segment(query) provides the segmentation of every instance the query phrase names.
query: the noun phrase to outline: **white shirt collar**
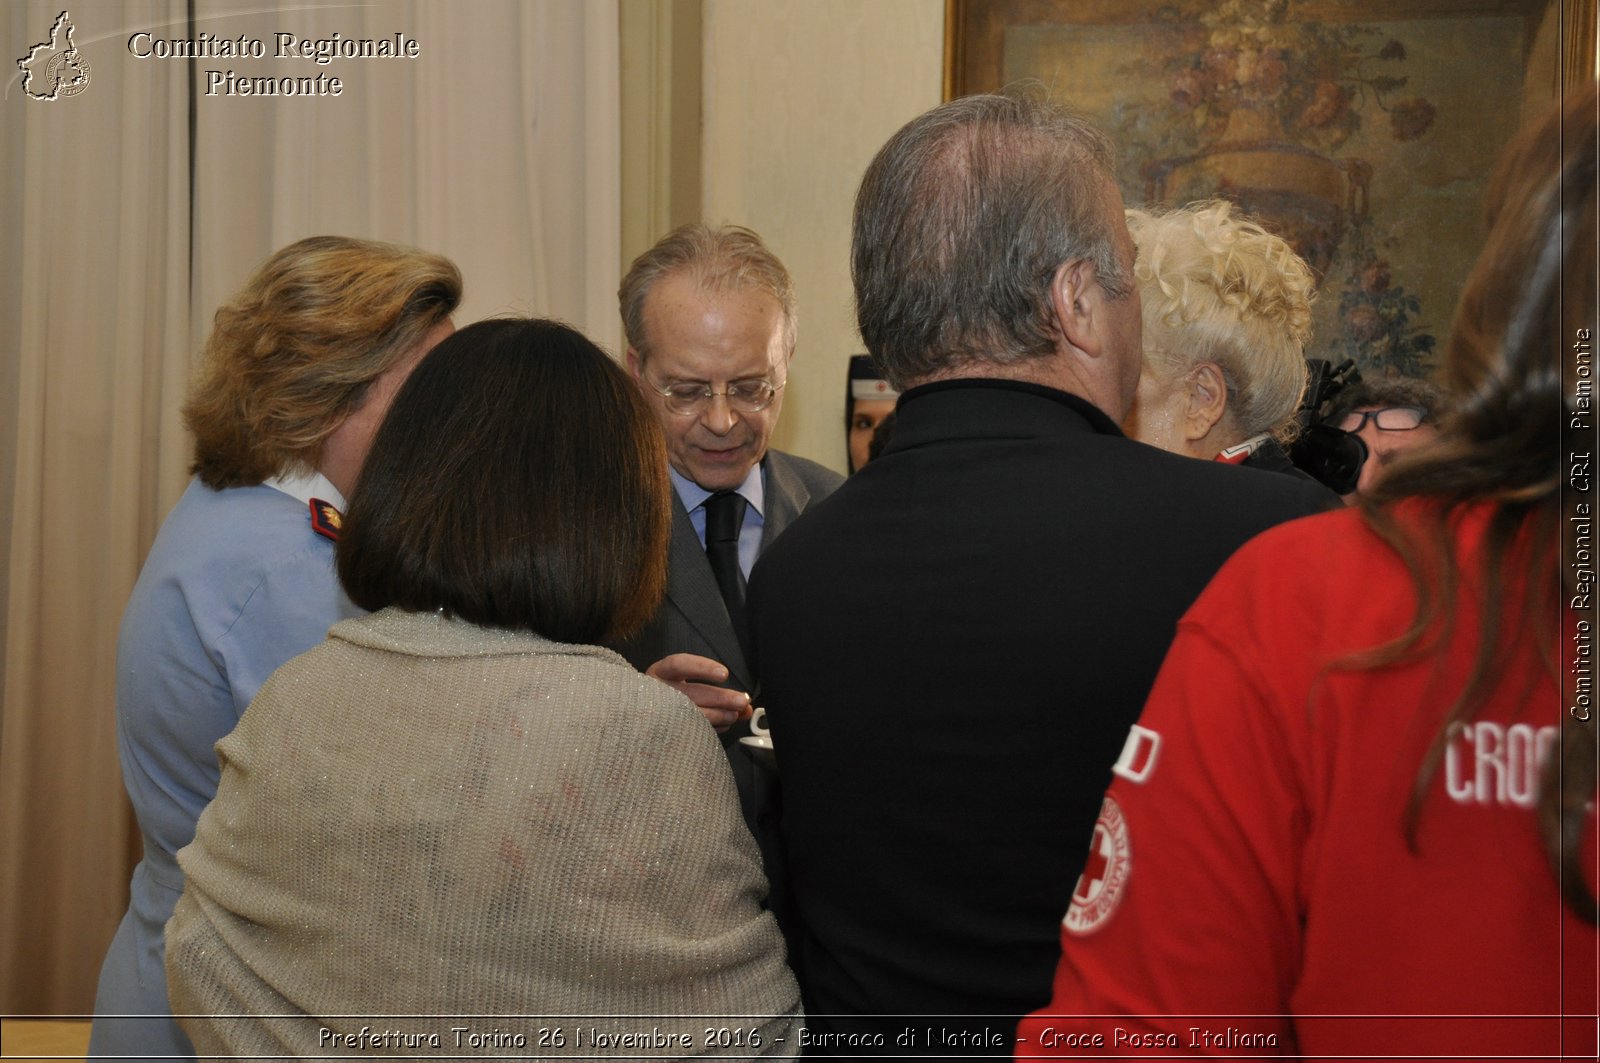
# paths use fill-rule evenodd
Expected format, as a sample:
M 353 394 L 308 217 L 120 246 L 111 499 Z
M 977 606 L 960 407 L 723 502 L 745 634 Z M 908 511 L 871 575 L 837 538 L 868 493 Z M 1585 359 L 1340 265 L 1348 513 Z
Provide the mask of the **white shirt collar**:
M 291 474 L 287 473 L 264 480 L 262 485 L 275 489 L 308 505 L 313 498 L 329 502 L 342 512 L 348 504 L 341 492 L 320 472 L 314 470 L 308 473 Z

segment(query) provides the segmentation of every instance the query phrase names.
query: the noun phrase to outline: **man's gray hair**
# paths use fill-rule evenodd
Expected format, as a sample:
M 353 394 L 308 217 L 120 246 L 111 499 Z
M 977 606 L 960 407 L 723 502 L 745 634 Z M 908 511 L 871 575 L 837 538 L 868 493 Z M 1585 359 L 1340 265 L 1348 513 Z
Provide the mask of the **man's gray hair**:
M 1131 291 L 1131 277 L 1116 256 L 1112 227 L 1124 222 L 1103 200 L 1103 181 L 1114 180 L 1114 152 L 1108 139 L 1090 123 L 1031 92 L 963 97 L 926 113 L 896 133 L 869 165 L 855 203 L 852 262 L 859 328 L 866 345 L 893 385 L 901 389 L 936 372 L 974 362 L 1013 364 L 1053 353 L 1059 336 L 1050 312 L 1049 286 L 1061 264 L 1081 259 L 1092 264 L 1107 295 L 1121 299 Z
M 618 290 L 620 309 L 627 341 L 643 358 L 649 354 L 644 315 L 648 294 L 657 281 L 681 270 L 691 270 L 701 290 L 712 294 L 754 289 L 768 293 L 779 302 L 784 318 L 784 338 L 787 352 L 793 354 L 796 336 L 796 303 L 793 283 L 785 267 L 755 232 L 740 226 L 711 227 L 701 223 L 690 223 L 674 230 L 633 261 Z

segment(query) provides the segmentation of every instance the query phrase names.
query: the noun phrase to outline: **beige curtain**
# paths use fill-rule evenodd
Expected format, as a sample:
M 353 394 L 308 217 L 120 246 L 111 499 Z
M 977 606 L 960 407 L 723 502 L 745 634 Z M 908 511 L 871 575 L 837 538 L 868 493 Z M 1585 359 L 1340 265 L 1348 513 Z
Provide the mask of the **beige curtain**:
M 181 442 L 169 428 L 191 341 L 186 286 L 189 241 L 185 72 L 181 66 L 141 67 L 119 61 L 113 32 L 127 23 L 162 22 L 182 15 L 182 0 L 147 0 L 128 4 L 73 5 L 74 42 L 89 62 L 91 83 L 78 95 L 45 101 L 26 98 L 16 77 L 7 83 L 1 122 L 5 193 L 0 203 L 5 260 L 0 328 L 9 387 L 2 397 L 8 546 L 4 585 L 5 663 L 0 745 L 0 1011 L 13 1012 L 88 1011 L 101 955 L 126 902 L 128 871 L 136 854 L 118 771 L 112 705 L 113 653 L 120 610 L 182 461 Z M 4 57 L 11 61 L 48 37 L 61 6 L 30 0 L 6 7 Z
M 126 903 L 127 877 L 139 853 L 117 767 L 113 704 L 115 637 L 121 609 L 161 520 L 184 486 L 188 443 L 177 414 L 186 380 L 214 309 L 276 247 L 320 231 L 395 240 L 451 255 L 467 278 L 460 323 L 503 312 L 563 317 L 614 350 L 619 337 L 614 290 L 620 273 L 616 5 L 579 0 L 476 0 L 472 5 L 396 0 L 261 12 L 258 0 L 74 0 L 69 9 L 90 82 L 79 94 L 50 101 L 26 99 L 12 77 L 0 111 L 0 475 L 0 927 L 0 1013 L 88 1013 L 103 952 Z M 408 37 L 419 44 L 416 60 L 337 59 L 327 65 L 271 57 L 279 32 L 307 39 Z M 200 34 L 262 39 L 269 58 L 174 60 L 132 57 L 127 38 L 143 29 L 164 40 Z M 277 98 L 207 95 L 212 68 L 251 77 L 339 76 L 342 95 Z M 50 35 L 60 0 L 0 5 L 5 66 Z
M 334 34 L 382 39 L 401 31 L 419 43 L 418 59 L 339 61 L 322 67 L 305 60 L 207 61 L 201 67 L 281 76 L 340 75 L 341 96 L 280 100 L 200 96 L 196 132 L 196 308 L 206 316 L 265 254 L 298 238 L 319 233 L 350 234 L 409 243 L 448 255 L 462 268 L 467 286 L 461 322 L 508 312 L 562 317 L 613 351 L 620 333 L 615 297 L 620 268 L 617 12 L 614 4 L 567 0 L 484 0 L 452 4 L 414 0 L 256 14 L 260 0 L 198 0 L 204 23 L 213 33 L 262 39 L 271 53 L 276 32 L 323 40 Z

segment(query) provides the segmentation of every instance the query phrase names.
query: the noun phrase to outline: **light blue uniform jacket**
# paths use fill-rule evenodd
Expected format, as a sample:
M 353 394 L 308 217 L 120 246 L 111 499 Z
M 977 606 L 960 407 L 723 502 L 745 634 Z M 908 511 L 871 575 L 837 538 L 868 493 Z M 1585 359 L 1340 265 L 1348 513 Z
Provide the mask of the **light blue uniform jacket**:
M 144 856 L 132 875 L 130 906 L 115 935 L 100 975 L 90 1047 L 91 1055 L 191 1056 L 190 1043 L 170 1016 L 164 969 L 164 929 L 185 884 L 174 855 L 192 840 L 199 815 L 215 794 L 220 770 L 212 747 L 230 732 L 266 678 L 284 662 L 322 642 L 331 624 L 363 613 L 342 594 L 334 570 L 334 542 L 312 530 L 308 504 L 268 485 L 214 491 L 194 480 L 165 521 L 128 602 L 119 633 L 116 693 L 117 725 L 122 773 L 143 836 Z

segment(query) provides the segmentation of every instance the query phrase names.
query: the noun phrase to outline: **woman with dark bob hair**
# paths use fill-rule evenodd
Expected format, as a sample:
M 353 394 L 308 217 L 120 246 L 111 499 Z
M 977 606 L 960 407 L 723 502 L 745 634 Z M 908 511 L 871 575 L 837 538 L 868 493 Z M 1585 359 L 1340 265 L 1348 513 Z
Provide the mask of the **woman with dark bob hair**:
M 334 626 L 326 642 L 279 669 L 219 749 L 222 782 L 181 861 L 189 884 L 169 928 L 169 977 L 188 1032 L 203 1056 L 330 1055 L 330 1046 L 395 1054 L 754 1055 L 794 1052 L 799 998 L 774 918 L 761 907 L 767 886 L 719 745 L 690 700 L 592 643 L 628 636 L 650 617 L 663 594 L 671 511 L 664 443 L 649 409 L 625 373 L 580 334 L 553 321 L 491 320 L 461 330 L 423 361 L 396 399 L 357 487 L 338 557 L 339 576 L 354 602 L 375 612 Z M 382 1046 L 370 1041 L 376 1015 L 395 1018 Z
M 1490 236 L 1465 286 L 1444 358 L 1444 379 L 1454 401 L 1435 444 L 1401 461 L 1353 508 L 1276 527 L 1247 544 L 1222 569 L 1185 618 L 1120 762 L 1094 835 L 1094 854 L 1067 908 L 1053 1002 L 1019 1029 L 1018 1055 L 1080 1053 L 1063 1034 L 1103 1033 L 1107 1048 L 1271 1058 L 1594 1058 L 1596 973 L 1596 739 L 1591 687 L 1581 678 L 1593 651 L 1592 565 L 1564 565 L 1591 549 L 1595 493 L 1587 476 L 1568 477 L 1564 453 L 1593 453 L 1595 419 L 1588 387 L 1596 317 L 1597 96 L 1592 84 L 1514 141 L 1490 185 Z M 1060 1021 L 1066 1014 L 1106 1016 L 1102 1024 Z
M 143 859 L 132 875 L 130 905 L 102 965 L 90 1054 L 189 1057 L 193 1050 L 171 1016 L 166 994 L 163 929 L 184 886 L 175 853 L 192 839 L 197 818 L 215 792 L 219 767 L 212 747 L 230 731 L 273 669 L 323 640 L 331 624 L 361 612 L 340 590 L 332 565 L 339 513 L 393 394 L 422 355 L 450 331 L 463 286 L 457 267 L 441 256 L 379 242 L 324 235 L 299 241 L 275 253 L 217 313 L 183 412 L 195 440 L 192 481 L 167 518 L 151 549 L 122 617 L 116 664 L 117 730 L 123 778 L 143 835 Z

